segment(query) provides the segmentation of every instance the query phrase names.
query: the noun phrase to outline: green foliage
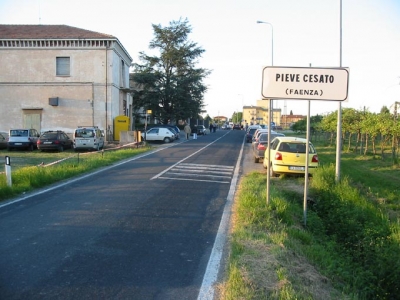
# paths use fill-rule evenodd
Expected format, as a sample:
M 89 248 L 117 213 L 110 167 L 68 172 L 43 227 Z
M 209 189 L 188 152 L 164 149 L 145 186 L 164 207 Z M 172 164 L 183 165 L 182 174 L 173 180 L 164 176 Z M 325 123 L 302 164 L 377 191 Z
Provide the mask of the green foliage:
M 323 116 L 321 115 L 317 115 L 315 116 L 310 116 L 310 132 L 314 133 L 315 132 L 319 130 L 320 130 L 320 124 L 323 118 Z M 292 126 L 292 130 L 298 133 L 305 133 L 307 130 L 307 119 L 303 119 L 298 121 Z
M 371 113 L 366 110 L 358 110 L 351 108 L 343 108 L 341 116 L 341 135 L 342 147 L 347 141 L 347 152 L 356 151 L 360 148 L 360 154 L 365 155 L 369 152 L 377 156 L 377 142 L 379 142 L 381 159 L 384 159 L 386 148 L 390 149 L 390 152 L 393 165 L 400 164 L 398 159 L 399 149 L 400 123 L 396 115 L 391 114 L 388 108 L 384 106 L 379 114 Z M 310 130 L 311 134 L 320 134 L 322 133 L 330 135 L 330 143 L 333 144 L 336 139 L 337 131 L 337 110 L 324 116 L 310 116 Z M 292 130 L 298 133 L 305 133 L 307 129 L 307 119 L 297 121 L 292 127 Z
M 315 200 L 308 206 L 307 217 L 307 227 L 302 226 L 302 195 L 285 186 L 292 181 L 286 177 L 272 182 L 270 203 L 266 204 L 265 174 L 253 173 L 245 177 L 241 185 L 235 216 L 235 228 L 232 234 L 232 262 L 234 277 L 228 278 L 226 294 L 235 295 L 224 299 L 240 298 L 245 299 L 314 299 L 313 289 L 308 289 L 309 281 L 302 282 L 301 274 L 290 268 L 298 262 L 291 262 L 290 257 L 304 257 L 336 286 L 336 291 L 331 291 L 331 299 L 396 299 L 400 291 L 400 226 L 398 222 L 390 222 L 388 215 L 380 204 L 367 197 L 359 183 L 355 184 L 350 178 L 345 176 L 340 182 L 336 182 L 334 165 L 327 165 L 319 168 L 310 181 L 309 195 Z M 353 158 L 352 163 L 342 165 L 346 169 L 357 169 L 366 163 L 362 161 L 355 163 Z M 377 173 L 377 168 L 371 166 L 372 174 Z M 369 176 L 366 167 L 364 177 Z M 378 159 L 372 162 L 382 164 Z M 266 274 L 276 274 L 275 278 Z
M 205 50 L 199 47 L 194 42 L 190 41 L 188 37 L 192 30 L 187 19 L 186 20 L 172 21 L 167 28 L 153 24 L 154 38 L 150 43 L 150 49 L 160 52 L 158 55 L 148 55 L 140 51 L 140 56 L 141 64 L 138 63 L 134 64 L 134 71 L 133 80 L 136 85 L 136 90 L 133 94 L 134 104 L 134 109 L 138 110 L 139 108 L 151 109 L 154 116 L 166 123 L 172 120 L 186 119 L 190 117 L 197 117 L 201 111 L 203 106 L 203 97 L 207 87 L 203 84 L 203 80 L 210 74 L 209 70 L 194 67 Z
M 314 175 L 315 180 L 311 181 L 311 186 L 316 194 L 318 202 L 314 209 L 318 216 L 322 220 L 326 235 L 337 245 L 336 249 L 345 257 L 350 258 L 352 268 L 360 273 L 356 281 L 349 279 L 362 296 L 371 299 L 386 299 L 387 295 L 395 295 L 399 293 L 399 286 L 395 283 L 400 281 L 400 253 L 399 241 L 395 239 L 393 229 L 387 217 L 380 208 L 361 195 L 348 178 L 343 179 L 339 184 L 334 184 L 334 166 L 320 168 Z M 310 226 L 311 231 L 316 229 Z
M 236 124 L 241 122 L 241 121 L 243 118 L 243 113 L 241 112 L 234 112 L 232 115 L 232 122 Z

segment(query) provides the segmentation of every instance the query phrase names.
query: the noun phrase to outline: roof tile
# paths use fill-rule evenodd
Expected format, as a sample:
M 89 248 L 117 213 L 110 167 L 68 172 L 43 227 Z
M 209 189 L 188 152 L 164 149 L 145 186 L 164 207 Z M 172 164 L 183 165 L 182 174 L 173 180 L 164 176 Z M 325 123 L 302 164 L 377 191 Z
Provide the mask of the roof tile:
M 110 35 L 87 30 L 66 25 L 6 25 L 0 24 L 0 39 L 78 39 L 116 39 L 116 37 Z

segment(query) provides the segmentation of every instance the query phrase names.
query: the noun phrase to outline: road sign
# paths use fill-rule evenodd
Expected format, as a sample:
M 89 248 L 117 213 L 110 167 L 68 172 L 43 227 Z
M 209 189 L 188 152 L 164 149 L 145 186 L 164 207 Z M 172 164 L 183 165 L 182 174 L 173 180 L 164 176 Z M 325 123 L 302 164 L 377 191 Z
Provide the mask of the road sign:
M 290 99 L 313 100 L 324 100 L 343 101 L 347 100 L 348 94 L 349 76 L 349 72 L 348 68 L 310 68 L 282 67 L 274 67 L 272 66 L 263 68 L 262 89 L 262 97 L 272 99 Z

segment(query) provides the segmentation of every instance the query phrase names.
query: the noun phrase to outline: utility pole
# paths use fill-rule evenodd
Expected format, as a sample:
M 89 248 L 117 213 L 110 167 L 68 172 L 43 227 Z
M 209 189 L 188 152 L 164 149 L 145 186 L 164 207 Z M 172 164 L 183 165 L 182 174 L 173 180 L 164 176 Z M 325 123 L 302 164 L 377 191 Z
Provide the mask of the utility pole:
M 395 133 L 394 132 L 392 139 L 392 156 L 393 162 L 395 162 L 396 156 L 396 145 L 397 137 Z M 398 118 L 397 111 L 397 106 L 400 105 L 400 102 L 396 101 L 394 104 L 394 123 L 396 122 Z

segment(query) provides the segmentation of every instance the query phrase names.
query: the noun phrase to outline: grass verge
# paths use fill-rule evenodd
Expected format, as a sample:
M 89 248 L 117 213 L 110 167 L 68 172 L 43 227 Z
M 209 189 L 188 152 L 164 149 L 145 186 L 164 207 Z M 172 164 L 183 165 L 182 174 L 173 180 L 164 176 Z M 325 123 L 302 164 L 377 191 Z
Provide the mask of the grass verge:
M 12 185 L 10 188 L 7 184 L 6 173 L 0 174 L 0 201 L 8 199 L 30 191 L 34 189 L 44 187 L 50 184 L 79 175 L 97 169 L 101 167 L 108 166 L 118 161 L 129 158 L 147 151 L 151 148 L 146 147 L 138 148 L 121 149 L 117 151 L 106 151 L 85 153 L 69 154 L 69 157 L 65 154 L 62 155 L 63 160 L 56 164 L 47 166 L 43 165 L 16 168 L 16 170 L 12 169 Z M 60 157 L 54 157 L 51 159 L 47 159 L 46 162 L 55 161 Z M 34 161 L 43 161 L 42 157 L 38 154 L 39 158 L 35 158 Z M 46 157 L 53 157 L 48 155 Z
M 345 177 L 339 184 L 335 184 L 334 166 L 326 166 L 319 169 L 310 182 L 310 195 L 314 201 L 309 205 L 307 213 L 307 227 L 303 227 L 303 197 L 302 190 L 304 179 L 294 179 L 283 177 L 272 181 L 270 202 L 266 205 L 266 177 L 264 173 L 253 173 L 245 177 L 241 182 L 234 208 L 230 253 L 226 281 L 219 286 L 219 299 L 396 299 L 399 294 L 400 270 L 400 247 L 399 222 L 390 222 L 389 216 L 382 205 L 363 194 L 351 180 Z

